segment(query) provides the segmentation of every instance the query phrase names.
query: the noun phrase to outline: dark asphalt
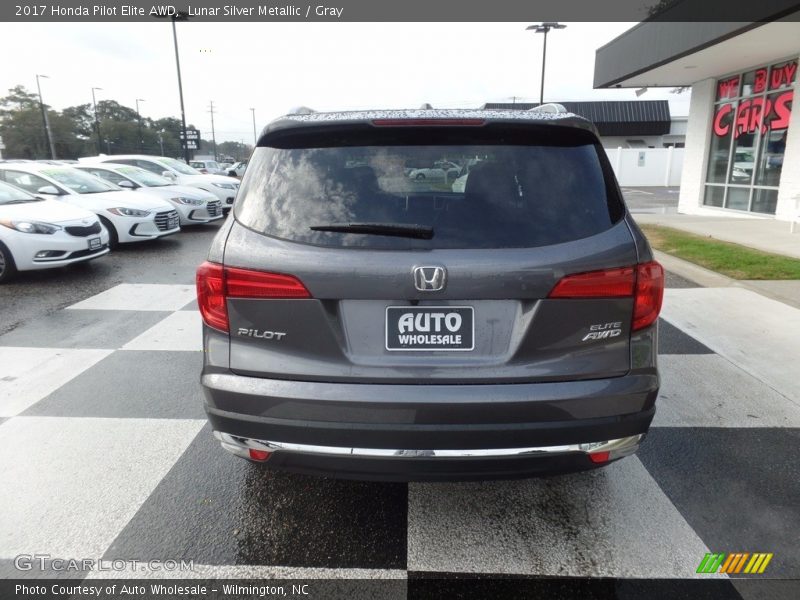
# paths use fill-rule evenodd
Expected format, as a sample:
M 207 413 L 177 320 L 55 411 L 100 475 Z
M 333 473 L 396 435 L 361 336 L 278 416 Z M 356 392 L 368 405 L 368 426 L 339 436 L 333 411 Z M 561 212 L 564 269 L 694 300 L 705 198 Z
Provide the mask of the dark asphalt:
M 22 272 L 9 283 L 0 285 L 0 335 L 13 330 L 23 324 L 50 315 L 59 310 L 122 283 L 150 283 L 193 284 L 195 268 L 202 262 L 213 238 L 223 221 L 219 221 L 207 225 L 184 228 L 179 234 L 153 241 L 124 245 L 105 256 L 87 263 L 81 263 L 58 269 Z

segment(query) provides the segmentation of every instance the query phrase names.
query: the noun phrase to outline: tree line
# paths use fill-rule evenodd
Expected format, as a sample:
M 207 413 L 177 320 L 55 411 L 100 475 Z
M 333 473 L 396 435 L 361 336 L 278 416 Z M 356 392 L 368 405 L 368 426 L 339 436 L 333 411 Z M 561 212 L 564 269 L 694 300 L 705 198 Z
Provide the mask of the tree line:
M 95 125 L 95 116 L 90 103 L 72 106 L 59 111 L 45 105 L 55 152 L 57 159 L 75 159 L 82 156 L 91 156 L 99 153 L 114 154 L 139 153 L 183 158 L 183 151 L 180 139 L 181 120 L 171 117 L 156 119 L 141 116 L 141 123 L 136 111 L 113 100 L 97 101 L 97 117 L 100 127 L 99 145 Z M 24 86 L 18 84 L 0 99 L 0 135 L 5 146 L 1 156 L 8 159 L 46 159 L 51 157 L 38 95 L 28 92 Z M 249 156 L 252 146 L 238 142 L 227 141 L 217 144 L 217 157 L 229 156 L 237 160 L 244 160 Z M 191 150 L 192 154 L 213 154 L 212 141 L 201 139 L 197 150 Z M 187 124 L 187 129 L 197 129 L 192 125 Z

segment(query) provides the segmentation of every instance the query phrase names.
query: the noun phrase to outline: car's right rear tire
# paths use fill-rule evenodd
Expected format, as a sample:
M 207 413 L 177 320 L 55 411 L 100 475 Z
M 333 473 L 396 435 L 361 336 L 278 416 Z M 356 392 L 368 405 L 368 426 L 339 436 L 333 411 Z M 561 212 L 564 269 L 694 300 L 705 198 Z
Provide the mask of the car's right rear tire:
M 8 248 L 0 241 L 0 283 L 3 283 L 11 279 L 17 272 L 16 266 L 12 255 Z

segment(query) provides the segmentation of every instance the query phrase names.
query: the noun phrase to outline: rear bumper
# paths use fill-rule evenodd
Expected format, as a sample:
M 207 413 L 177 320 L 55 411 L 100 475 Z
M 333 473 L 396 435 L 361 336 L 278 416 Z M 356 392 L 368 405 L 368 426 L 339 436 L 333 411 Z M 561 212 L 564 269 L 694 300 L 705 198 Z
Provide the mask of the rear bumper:
M 588 469 L 603 465 L 589 459 L 597 444 L 626 439 L 609 458 L 613 460 L 634 452 L 653 418 L 659 378 L 654 374 L 636 375 L 600 380 L 528 384 L 462 385 L 394 385 L 340 384 L 260 379 L 227 374 L 207 374 L 202 376 L 208 417 L 223 447 L 241 456 L 249 448 L 272 451 L 267 466 L 302 472 L 363 479 L 424 480 L 523 477 Z

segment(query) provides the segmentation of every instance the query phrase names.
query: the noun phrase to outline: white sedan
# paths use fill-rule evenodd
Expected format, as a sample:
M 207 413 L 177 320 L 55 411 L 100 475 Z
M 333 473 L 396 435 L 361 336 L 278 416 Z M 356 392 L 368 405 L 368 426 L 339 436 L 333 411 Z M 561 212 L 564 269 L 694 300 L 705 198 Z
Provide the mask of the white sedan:
M 162 199 L 143 193 L 125 191 L 111 183 L 72 167 L 47 165 L 35 163 L 13 164 L 0 163 L 0 179 L 38 195 L 46 195 L 94 212 L 109 232 L 111 248 L 120 243 L 128 243 L 154 239 L 180 232 L 179 214 L 172 205 Z
M 452 162 L 444 160 L 440 160 L 435 162 L 432 166 L 428 167 L 413 168 L 409 170 L 408 177 L 414 180 L 451 181 L 458 177 L 461 170 L 460 166 Z
M 226 169 L 227 175 L 240 178 L 243 176 L 247 166 L 247 161 L 241 161 L 233 164 Z
M 0 182 L 0 283 L 8 280 L 18 271 L 25 271 L 59 267 L 100 257 L 108 253 L 109 235 L 95 214 L 63 202 L 39 198 L 19 188 Z
M 122 188 L 134 190 L 140 190 L 152 195 L 156 195 L 173 204 L 179 215 L 181 226 L 206 223 L 223 218 L 222 202 L 214 195 L 201 189 L 189 186 L 176 185 L 170 180 L 138 167 L 110 163 L 90 164 L 82 163 L 74 167 L 112 183 Z

